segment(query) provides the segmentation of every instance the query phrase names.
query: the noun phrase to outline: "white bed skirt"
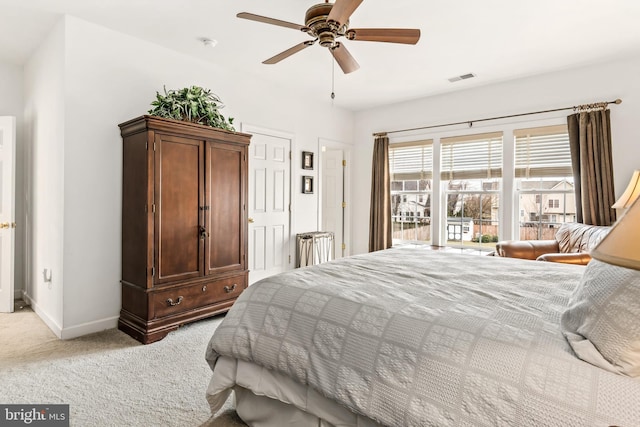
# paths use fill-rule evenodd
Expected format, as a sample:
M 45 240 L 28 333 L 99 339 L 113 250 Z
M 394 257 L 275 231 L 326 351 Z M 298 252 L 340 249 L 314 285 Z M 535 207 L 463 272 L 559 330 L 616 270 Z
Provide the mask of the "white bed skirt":
M 232 390 L 235 394 L 235 406 L 239 417 L 251 427 L 383 427 L 371 419 L 356 414 L 323 396 L 313 389 L 298 383 L 283 375 L 251 363 L 226 357 L 220 357 L 217 361 L 207 392 L 207 397 L 212 413 L 217 412 L 224 404 Z

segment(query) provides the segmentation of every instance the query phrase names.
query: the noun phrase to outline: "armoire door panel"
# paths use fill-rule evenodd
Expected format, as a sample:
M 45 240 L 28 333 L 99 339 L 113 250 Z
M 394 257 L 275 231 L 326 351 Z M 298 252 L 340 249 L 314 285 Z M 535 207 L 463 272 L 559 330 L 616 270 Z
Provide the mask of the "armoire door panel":
M 207 232 L 210 236 L 206 254 L 208 274 L 244 268 L 243 258 L 244 252 L 244 238 L 238 231 L 245 225 L 244 213 L 243 194 L 245 182 L 241 173 L 243 169 L 243 151 L 235 146 L 213 142 L 209 144 L 207 157 L 209 178 L 207 180 L 206 191 L 209 207 L 205 212 L 208 218 Z
M 153 285 L 149 271 L 153 261 L 153 245 L 143 236 L 152 235 L 153 219 L 150 215 L 147 207 L 151 204 L 153 188 L 149 189 L 148 175 L 153 166 L 149 161 L 146 133 L 137 133 L 128 138 L 127 144 L 123 144 L 123 182 L 122 209 L 126 220 L 122 221 L 122 281 L 145 288 L 149 288 Z
M 161 283 L 201 276 L 203 269 L 203 245 L 200 234 L 200 227 L 202 223 L 202 212 L 199 208 L 203 203 L 203 194 L 201 174 L 203 173 L 203 141 L 172 136 L 156 135 L 156 156 L 158 164 L 156 171 L 156 206 L 157 246 L 157 282 Z

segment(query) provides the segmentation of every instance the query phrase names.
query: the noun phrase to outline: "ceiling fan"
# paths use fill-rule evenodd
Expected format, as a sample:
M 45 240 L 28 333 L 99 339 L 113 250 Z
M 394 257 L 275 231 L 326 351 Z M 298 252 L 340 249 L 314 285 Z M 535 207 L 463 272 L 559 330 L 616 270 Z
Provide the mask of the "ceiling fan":
M 333 3 L 326 2 L 311 6 L 305 13 L 305 26 L 245 12 L 236 14 L 238 18 L 246 19 L 303 31 L 313 37 L 313 40 L 307 40 L 284 51 L 264 61 L 263 64 L 275 64 L 292 55 L 314 44 L 318 41 L 321 46 L 328 48 L 344 73 L 350 73 L 358 69 L 359 65 L 342 42 L 336 40 L 342 37 L 355 41 L 369 41 L 408 44 L 416 44 L 420 37 L 420 29 L 372 28 L 349 29 L 349 17 L 364 0 L 337 0 Z

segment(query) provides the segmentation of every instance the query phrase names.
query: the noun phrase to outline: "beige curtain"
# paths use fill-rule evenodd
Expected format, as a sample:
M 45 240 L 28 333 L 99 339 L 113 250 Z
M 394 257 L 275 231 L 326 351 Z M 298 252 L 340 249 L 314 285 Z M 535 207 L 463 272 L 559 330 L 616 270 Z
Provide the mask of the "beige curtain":
M 576 221 L 586 224 L 597 225 L 611 225 L 615 220 L 615 210 L 610 207 L 616 202 L 613 179 L 612 152 L 610 116 L 610 110 L 606 109 L 580 112 L 567 117 L 569 133 L 576 199 L 577 216 Z
M 377 135 L 374 142 L 371 195 L 370 218 L 369 249 L 370 252 L 386 249 L 392 247 L 391 199 L 390 194 L 389 157 L 388 151 L 389 145 L 389 138 L 385 135 Z

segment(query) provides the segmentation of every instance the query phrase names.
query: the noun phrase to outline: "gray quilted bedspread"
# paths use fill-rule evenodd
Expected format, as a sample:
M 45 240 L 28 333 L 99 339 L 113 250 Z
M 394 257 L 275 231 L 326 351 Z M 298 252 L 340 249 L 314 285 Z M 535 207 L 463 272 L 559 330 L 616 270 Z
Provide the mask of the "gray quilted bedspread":
M 562 334 L 558 322 L 585 267 L 503 258 L 456 254 L 412 248 L 397 248 L 288 272 L 255 283 L 242 294 L 213 335 L 205 355 L 213 370 L 218 354 L 244 360 L 287 375 L 360 414 L 389 426 L 640 426 L 640 381 L 603 370 L 577 359 Z

